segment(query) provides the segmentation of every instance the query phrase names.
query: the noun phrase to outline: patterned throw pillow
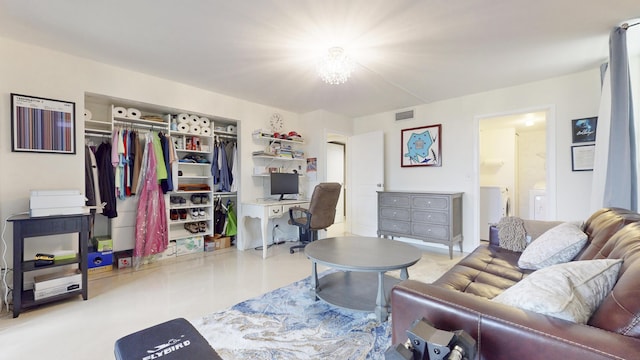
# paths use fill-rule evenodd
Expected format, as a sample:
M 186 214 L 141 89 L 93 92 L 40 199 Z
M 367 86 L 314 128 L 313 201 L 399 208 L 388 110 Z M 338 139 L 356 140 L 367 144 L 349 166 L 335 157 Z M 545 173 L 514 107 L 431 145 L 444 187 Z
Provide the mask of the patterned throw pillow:
M 618 273 L 623 261 L 619 259 L 598 259 L 600 260 L 576 261 L 550 266 L 535 272 L 497 296 L 492 300 L 500 303 L 582 324 L 586 324 L 593 312 L 597 309 L 616 283 Z
M 572 223 L 562 223 L 545 232 L 539 237 L 528 245 L 522 253 L 518 261 L 519 268 L 537 270 L 553 265 L 567 262 L 573 259 L 584 246 L 587 240 L 587 235 L 576 225 Z

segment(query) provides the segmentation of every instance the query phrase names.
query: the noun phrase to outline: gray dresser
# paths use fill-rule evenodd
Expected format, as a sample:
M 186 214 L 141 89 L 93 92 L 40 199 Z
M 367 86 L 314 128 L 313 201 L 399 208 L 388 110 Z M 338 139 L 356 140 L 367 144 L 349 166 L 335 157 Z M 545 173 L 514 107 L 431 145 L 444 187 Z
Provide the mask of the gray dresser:
M 414 192 L 380 191 L 378 195 L 378 236 L 385 237 L 404 237 L 448 245 L 451 259 L 453 252 L 453 244 L 458 243 L 461 251 L 463 238 L 462 231 L 462 192 Z

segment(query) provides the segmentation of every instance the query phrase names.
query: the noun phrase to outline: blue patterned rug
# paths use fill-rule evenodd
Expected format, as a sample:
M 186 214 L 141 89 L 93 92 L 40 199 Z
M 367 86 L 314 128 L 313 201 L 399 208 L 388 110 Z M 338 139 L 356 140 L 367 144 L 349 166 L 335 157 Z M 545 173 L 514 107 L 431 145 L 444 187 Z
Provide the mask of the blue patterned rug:
M 240 303 L 225 311 L 215 313 L 193 322 L 194 325 L 224 360 L 257 359 L 346 359 L 383 359 L 385 350 L 390 346 L 391 328 L 388 321 L 383 323 L 378 322 L 373 313 L 347 310 L 330 305 L 322 301 L 315 301 L 311 292 L 311 279 L 310 277 L 255 298 Z

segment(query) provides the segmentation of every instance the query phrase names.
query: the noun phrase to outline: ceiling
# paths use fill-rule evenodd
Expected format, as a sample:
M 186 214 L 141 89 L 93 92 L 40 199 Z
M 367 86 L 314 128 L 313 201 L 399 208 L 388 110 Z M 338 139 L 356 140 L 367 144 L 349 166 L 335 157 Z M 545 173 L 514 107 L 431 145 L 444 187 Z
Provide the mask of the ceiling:
M 108 1 L 68 0 L 45 1 L 33 0 L 0 0 L 0 36 L 55 49 L 78 56 L 191 85 L 219 93 L 291 111 L 302 113 L 320 109 L 353 117 L 411 107 L 417 105 L 558 76 L 595 68 L 607 58 L 608 34 L 613 27 L 640 16 L 640 0 L 501 0 L 479 1 L 417 0 L 260 0 L 248 1 L 190 0 L 112 0 Z M 322 83 L 315 71 L 315 58 L 331 46 L 343 46 L 358 64 L 347 84 L 331 85 Z

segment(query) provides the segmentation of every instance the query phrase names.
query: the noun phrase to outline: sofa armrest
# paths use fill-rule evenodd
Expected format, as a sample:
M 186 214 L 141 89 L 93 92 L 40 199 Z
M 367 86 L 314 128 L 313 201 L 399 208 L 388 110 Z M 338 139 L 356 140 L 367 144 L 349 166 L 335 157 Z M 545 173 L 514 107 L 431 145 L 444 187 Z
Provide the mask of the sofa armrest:
M 606 359 L 617 358 L 626 359 L 635 358 L 640 352 L 640 339 L 625 336 L 597 328 L 574 323 L 496 303 L 480 297 L 451 290 L 413 280 L 405 280 L 394 287 L 391 294 L 392 312 L 392 343 L 396 344 L 406 341 L 406 331 L 416 319 L 424 317 L 437 328 L 446 331 L 464 330 L 477 340 L 479 359 L 549 359 L 561 357 L 565 360 Z

